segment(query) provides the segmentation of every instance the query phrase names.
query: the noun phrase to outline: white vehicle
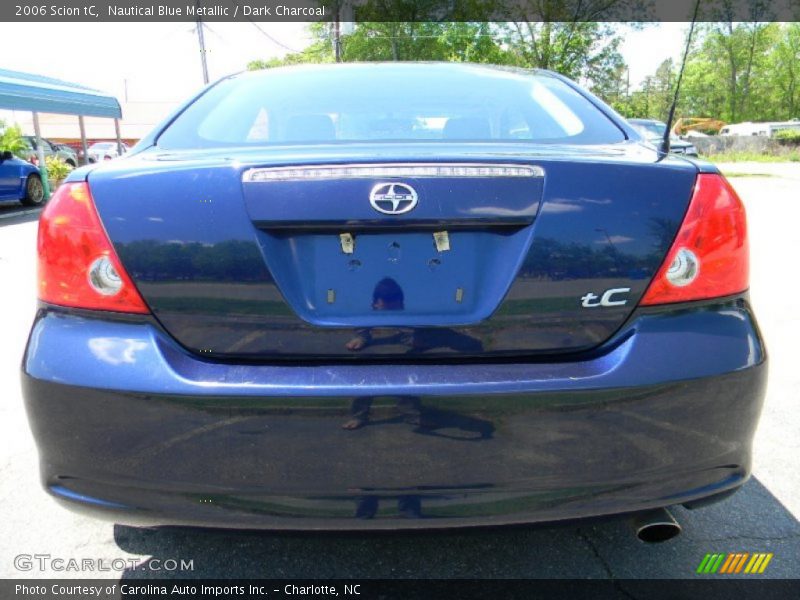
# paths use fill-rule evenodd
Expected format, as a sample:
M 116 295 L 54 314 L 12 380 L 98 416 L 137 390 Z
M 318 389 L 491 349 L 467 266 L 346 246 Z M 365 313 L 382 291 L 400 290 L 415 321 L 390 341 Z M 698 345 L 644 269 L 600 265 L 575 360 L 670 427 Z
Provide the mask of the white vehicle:
M 105 160 L 110 160 L 119 156 L 117 142 L 98 142 L 93 144 L 88 148 L 89 162 L 92 163 Z M 127 153 L 130 149 L 124 142 L 122 145 L 122 154 Z
M 787 129 L 793 129 L 800 130 L 800 120 L 795 120 L 780 122 L 763 122 L 759 123 L 749 122 L 727 125 L 720 130 L 720 135 L 725 136 L 752 136 L 773 137 L 777 131 Z

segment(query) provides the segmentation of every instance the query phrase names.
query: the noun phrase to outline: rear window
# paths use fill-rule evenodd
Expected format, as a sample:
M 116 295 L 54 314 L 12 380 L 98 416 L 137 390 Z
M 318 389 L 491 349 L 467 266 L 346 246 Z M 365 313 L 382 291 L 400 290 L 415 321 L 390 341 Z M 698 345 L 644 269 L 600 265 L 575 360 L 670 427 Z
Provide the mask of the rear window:
M 192 104 L 159 136 L 158 145 L 166 149 L 181 149 L 258 145 L 366 142 L 439 141 L 513 141 L 543 143 L 602 144 L 621 142 L 626 138 L 620 129 L 587 99 L 556 77 L 466 65 L 398 65 L 374 64 L 337 67 L 308 67 L 277 69 L 234 77 L 220 82 Z
M 639 132 L 647 137 L 663 137 L 664 133 L 666 130 L 666 124 L 654 122 L 630 121 L 631 125 Z

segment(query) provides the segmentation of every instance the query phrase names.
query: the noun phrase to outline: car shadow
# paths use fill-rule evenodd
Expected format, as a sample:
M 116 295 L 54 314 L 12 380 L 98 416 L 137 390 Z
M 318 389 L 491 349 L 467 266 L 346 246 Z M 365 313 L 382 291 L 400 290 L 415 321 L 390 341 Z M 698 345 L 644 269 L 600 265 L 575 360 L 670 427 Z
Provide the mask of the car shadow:
M 660 544 L 646 544 L 636 539 L 628 519 L 619 517 L 547 526 L 520 526 L 473 530 L 375 533 L 298 533 L 193 529 L 189 528 L 145 529 L 114 525 L 114 537 L 119 548 L 130 553 L 150 556 L 136 567 L 124 571 L 121 579 L 176 578 L 527 578 L 691 578 L 706 553 L 771 552 L 775 555 L 763 577 L 794 578 L 799 574 L 796 557 L 800 555 L 800 522 L 754 477 L 734 496 L 717 504 L 692 511 L 677 506 L 672 512 L 684 528 L 681 536 Z M 150 570 L 170 559 L 193 561 L 193 570 L 171 572 Z

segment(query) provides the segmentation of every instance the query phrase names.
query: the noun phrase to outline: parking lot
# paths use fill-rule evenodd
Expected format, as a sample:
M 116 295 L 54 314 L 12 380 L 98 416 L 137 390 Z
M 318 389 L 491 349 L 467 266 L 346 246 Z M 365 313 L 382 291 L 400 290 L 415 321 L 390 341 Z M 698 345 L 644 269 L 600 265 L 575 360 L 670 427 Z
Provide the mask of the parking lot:
M 800 164 L 738 164 L 724 167 L 748 207 L 751 251 L 751 294 L 771 359 L 768 395 L 756 439 L 753 479 L 733 499 L 695 512 L 677 508 L 673 512 L 685 530 L 681 536 L 657 546 L 639 543 L 625 519 L 612 519 L 576 524 L 469 531 L 390 534 L 301 534 L 183 530 L 144 530 L 119 526 L 68 512 L 53 502 L 39 487 L 35 446 L 28 427 L 20 393 L 18 369 L 35 306 L 35 256 L 37 211 L 23 211 L 17 207 L 0 208 L 0 320 L 0 391 L 0 504 L 5 520 L 0 547 L 0 577 L 190 577 L 430 578 L 677 578 L 692 577 L 705 553 L 770 552 L 775 554 L 764 577 L 800 577 L 800 478 L 799 351 L 795 345 L 800 338 L 800 279 L 795 259 L 800 253 Z M 136 565 L 119 572 L 58 572 L 37 569 L 25 572 L 16 569 L 14 557 L 20 554 L 46 554 L 60 558 L 135 559 Z M 194 571 L 181 573 L 148 570 L 147 565 L 168 559 L 193 560 Z

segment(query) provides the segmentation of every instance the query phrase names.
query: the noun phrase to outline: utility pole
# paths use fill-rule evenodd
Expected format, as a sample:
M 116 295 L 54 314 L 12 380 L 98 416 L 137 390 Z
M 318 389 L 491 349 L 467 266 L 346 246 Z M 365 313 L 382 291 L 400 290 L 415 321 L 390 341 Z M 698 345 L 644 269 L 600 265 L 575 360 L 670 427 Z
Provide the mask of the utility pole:
M 209 82 L 208 70 L 206 56 L 206 51 L 204 39 L 204 27 L 201 18 L 198 17 L 196 26 L 200 50 L 204 84 L 208 84 Z M 199 13 L 200 4 L 200 0 L 195 0 L 196 7 L 197 7 Z
M 627 67 L 626 68 L 626 99 L 630 97 L 630 70 L 629 66 Z
M 337 63 L 341 62 L 341 38 L 340 15 L 340 3 L 337 1 L 334 8 L 333 37 L 333 45 L 335 60 Z

